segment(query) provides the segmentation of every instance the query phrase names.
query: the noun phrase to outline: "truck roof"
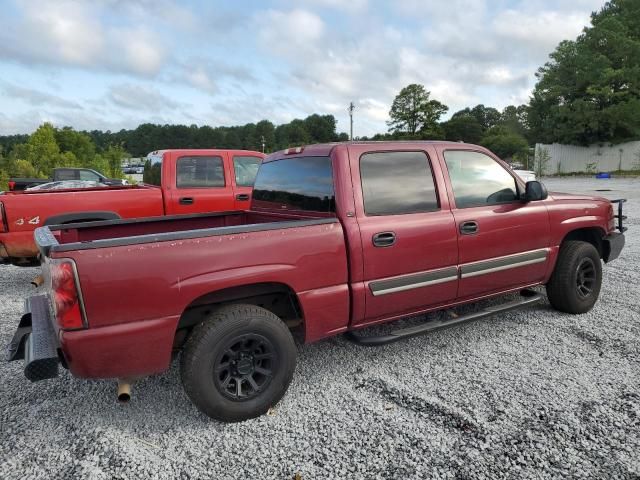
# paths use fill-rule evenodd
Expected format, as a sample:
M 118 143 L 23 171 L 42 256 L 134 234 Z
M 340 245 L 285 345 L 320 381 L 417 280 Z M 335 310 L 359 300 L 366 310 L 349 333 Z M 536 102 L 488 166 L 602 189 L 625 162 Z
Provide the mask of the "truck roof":
M 192 148 L 190 149 L 187 148 L 183 149 L 165 149 L 157 150 L 149 152 L 147 156 L 151 155 L 155 156 L 162 155 L 167 152 L 173 152 L 189 154 L 215 153 L 222 152 L 245 153 L 250 154 L 261 153 L 256 151 L 251 150 L 237 149 L 215 148 L 206 149 L 198 148 Z
M 405 147 L 414 145 L 418 147 L 425 144 L 452 145 L 460 146 L 461 145 L 475 146 L 476 145 L 459 142 L 436 140 L 406 140 L 402 141 L 398 140 L 391 141 L 386 140 L 382 141 L 350 141 L 308 145 L 297 147 L 293 147 L 275 152 L 268 155 L 263 162 L 267 162 L 282 158 L 288 155 L 302 153 L 306 156 L 328 156 L 335 147 L 341 145 L 371 145 L 380 148 L 381 146 L 390 147 Z

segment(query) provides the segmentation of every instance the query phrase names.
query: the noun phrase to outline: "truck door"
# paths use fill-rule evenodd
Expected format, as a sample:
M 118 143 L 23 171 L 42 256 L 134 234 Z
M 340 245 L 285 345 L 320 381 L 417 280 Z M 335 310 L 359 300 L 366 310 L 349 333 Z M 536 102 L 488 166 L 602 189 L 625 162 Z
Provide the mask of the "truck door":
M 232 165 L 234 176 L 233 175 L 234 185 L 234 205 L 236 210 L 245 210 L 249 209 L 251 201 L 251 197 L 253 186 L 261 161 L 260 157 L 245 155 L 233 155 L 233 160 Z
M 519 198 L 519 192 L 523 190 L 522 185 L 518 186 L 515 177 L 499 162 L 484 152 L 438 147 L 443 167 L 448 173 L 445 178 L 449 186 L 449 192 L 459 245 L 460 281 L 458 297 L 462 299 L 534 283 L 543 279 L 547 268 L 550 242 L 550 229 L 548 213 L 543 202 L 523 203 Z
M 175 186 L 171 190 L 171 199 L 167 206 L 167 214 L 187 214 L 234 210 L 234 202 L 232 181 L 228 158 L 228 154 L 224 152 L 209 155 L 183 154 L 179 152 L 173 152 L 171 160 L 175 166 Z
M 420 147 L 370 152 L 372 145 L 353 145 L 349 147 L 349 154 L 357 219 L 361 236 L 363 255 L 363 277 L 366 304 L 364 319 L 354 318 L 354 324 L 364 324 L 398 315 L 402 315 L 454 300 L 457 294 L 458 278 L 457 269 L 458 255 L 454 219 L 448 205 L 444 181 L 435 153 L 431 146 L 424 144 Z

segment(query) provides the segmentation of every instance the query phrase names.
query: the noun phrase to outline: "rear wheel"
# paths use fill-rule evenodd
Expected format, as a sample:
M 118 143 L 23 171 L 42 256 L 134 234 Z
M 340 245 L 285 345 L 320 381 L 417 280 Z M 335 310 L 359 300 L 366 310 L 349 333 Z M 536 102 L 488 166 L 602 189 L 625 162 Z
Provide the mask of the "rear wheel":
M 561 247 L 554 271 L 546 287 L 548 297 L 552 306 L 559 311 L 576 314 L 588 312 L 598 299 L 602 280 L 602 263 L 598 252 L 592 244 L 580 241 L 566 241 Z
M 215 419 L 232 422 L 256 417 L 264 413 L 284 395 L 292 378 L 296 362 L 296 350 L 294 340 L 287 326 L 274 314 L 262 308 L 251 305 L 228 305 L 216 310 L 202 323 L 194 328 L 185 345 L 181 359 L 181 377 L 187 395 L 202 412 Z

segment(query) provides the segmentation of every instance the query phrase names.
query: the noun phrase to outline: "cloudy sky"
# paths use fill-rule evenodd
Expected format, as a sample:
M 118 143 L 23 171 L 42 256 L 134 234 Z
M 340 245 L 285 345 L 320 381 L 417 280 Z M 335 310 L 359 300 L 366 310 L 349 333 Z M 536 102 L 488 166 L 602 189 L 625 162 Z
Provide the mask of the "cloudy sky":
M 604 0 L 307 0 L 223 1 L 133 0 L 0 0 L 2 23 L 0 30 L 0 135 L 30 132 L 43 121 L 85 129 L 110 129 L 133 128 L 142 122 L 223 125 L 234 125 L 268 119 L 278 124 L 315 113 L 336 115 L 339 131 L 348 131 L 347 106 L 352 99 L 356 105 L 354 135 L 365 135 L 385 131 L 390 103 L 401 88 L 410 83 L 423 83 L 435 98 L 450 106 L 450 112 L 480 103 L 500 108 L 526 102 L 535 80 L 534 73 L 561 39 L 573 39 L 589 21 L 589 13 L 602 7 Z

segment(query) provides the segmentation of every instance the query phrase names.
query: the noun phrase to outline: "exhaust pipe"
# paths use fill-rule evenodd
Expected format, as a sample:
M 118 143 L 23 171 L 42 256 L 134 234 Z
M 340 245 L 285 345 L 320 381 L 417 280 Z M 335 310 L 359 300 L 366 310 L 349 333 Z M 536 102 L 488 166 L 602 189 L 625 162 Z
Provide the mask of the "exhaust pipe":
M 41 275 L 37 275 L 31 282 L 32 285 L 37 288 L 41 286 L 44 282 L 43 276 Z
M 117 396 L 118 402 L 122 403 L 126 403 L 130 401 L 131 397 L 131 383 L 126 379 L 118 379 L 117 392 Z

